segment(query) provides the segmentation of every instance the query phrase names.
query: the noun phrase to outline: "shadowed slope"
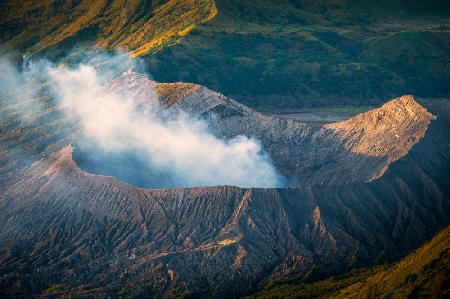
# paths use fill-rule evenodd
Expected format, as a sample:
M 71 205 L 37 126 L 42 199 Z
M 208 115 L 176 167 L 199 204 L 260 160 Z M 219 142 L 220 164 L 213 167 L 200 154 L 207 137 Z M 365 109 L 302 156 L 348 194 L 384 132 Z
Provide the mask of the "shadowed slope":
M 382 296 L 387 296 L 391 298 L 403 298 L 407 297 L 424 298 L 440 298 L 450 295 L 450 228 L 446 228 L 429 242 L 421 247 L 393 266 L 374 275 L 363 282 L 352 285 L 340 292 L 337 296 L 339 298 L 346 298 L 350 297 L 359 298 L 374 298 Z
M 385 266 L 375 268 L 355 270 L 340 277 L 309 284 L 286 284 L 270 287 L 248 298 L 378 298 L 382 297 L 397 298 L 442 298 L 450 295 L 450 228 L 447 227 L 431 240 L 397 263 L 389 267 Z

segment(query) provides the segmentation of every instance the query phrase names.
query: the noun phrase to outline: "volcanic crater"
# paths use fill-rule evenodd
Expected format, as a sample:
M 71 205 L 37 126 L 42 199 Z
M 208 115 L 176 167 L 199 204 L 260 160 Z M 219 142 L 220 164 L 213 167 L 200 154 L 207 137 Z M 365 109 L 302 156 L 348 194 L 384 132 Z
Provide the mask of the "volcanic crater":
M 207 186 L 181 189 L 174 183 L 158 184 L 165 174 L 148 175 L 149 170 L 142 166 L 139 155 L 90 156 L 89 146 L 82 141 L 76 119 L 66 119 L 55 105 L 21 122 L 14 118 L 24 105 L 3 105 L 0 150 L 1 167 L 0 187 L 0 291 L 9 296 L 41 293 L 57 283 L 68 287 L 61 293 L 107 297 L 124 284 L 139 296 L 185 292 L 223 297 L 236 296 L 254 291 L 267 281 L 320 278 L 353 268 L 395 260 L 414 249 L 449 223 L 450 165 L 448 155 L 450 151 L 450 111 L 447 99 L 416 99 L 412 96 L 404 96 L 391 100 L 382 106 L 338 123 L 316 124 L 264 115 L 204 87 L 185 83 L 155 83 L 139 73 L 128 72 L 118 78 L 114 88 L 135 89 L 153 100 L 155 89 L 164 109 L 181 109 L 200 118 L 216 116 L 208 129 L 217 137 L 228 139 L 241 135 L 256 137 L 268 153 L 277 169 L 287 180 L 287 188 L 242 188 L 230 186 Z M 132 169 L 131 175 L 124 176 L 119 170 L 123 167 Z M 27 109 L 44 99 L 27 101 Z

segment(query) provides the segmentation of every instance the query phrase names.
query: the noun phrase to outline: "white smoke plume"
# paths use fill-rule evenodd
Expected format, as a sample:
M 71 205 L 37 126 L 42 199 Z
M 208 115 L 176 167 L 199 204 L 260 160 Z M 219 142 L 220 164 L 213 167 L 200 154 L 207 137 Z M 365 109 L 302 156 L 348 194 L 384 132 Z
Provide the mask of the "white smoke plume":
M 257 140 L 242 135 L 230 140 L 223 140 L 213 135 L 208 129 L 208 123 L 180 111 L 169 118 L 165 118 L 156 98 L 152 100 L 128 93 L 114 91 L 111 87 L 111 75 L 119 68 L 117 62 L 124 59 L 115 57 L 115 62 L 98 68 L 89 62 L 70 67 L 64 66 L 55 66 L 47 62 L 43 63 L 28 64 L 27 72 L 22 72 L 22 76 L 38 72 L 41 76 L 45 73 L 51 88 L 52 96 L 56 97 L 69 113 L 74 114 L 79 118 L 84 139 L 95 144 L 97 148 L 105 153 L 135 152 L 145 158 L 143 162 L 156 172 L 162 172 L 180 187 L 215 185 L 234 185 L 244 187 L 281 187 L 283 180 L 272 164 L 270 159 Z M 154 96 L 158 97 L 155 90 Z

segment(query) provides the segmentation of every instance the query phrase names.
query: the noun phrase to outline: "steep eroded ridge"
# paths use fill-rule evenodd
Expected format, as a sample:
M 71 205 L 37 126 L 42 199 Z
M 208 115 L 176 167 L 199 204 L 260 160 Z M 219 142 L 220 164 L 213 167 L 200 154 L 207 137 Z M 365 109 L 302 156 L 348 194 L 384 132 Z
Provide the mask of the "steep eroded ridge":
M 178 104 L 182 109 L 202 115 L 214 114 L 220 116 L 211 126 L 218 135 L 230 138 L 239 135 L 253 136 L 260 140 L 271 156 L 275 164 L 288 179 L 291 186 L 324 185 L 339 185 L 373 180 L 383 175 L 389 165 L 403 156 L 423 137 L 431 121 L 436 118 L 410 96 L 406 96 L 392 100 L 380 108 L 369 111 L 345 121 L 320 126 L 288 119 L 281 119 L 259 113 L 205 88 L 197 88 Z
M 171 109 L 179 109 L 202 118 L 213 119 L 209 125 L 211 130 L 220 137 L 231 138 L 241 135 L 254 137 L 259 140 L 270 155 L 278 169 L 287 177 L 290 186 L 327 185 L 340 185 L 371 181 L 383 175 L 389 165 L 403 156 L 423 137 L 429 125 L 436 117 L 430 113 L 411 96 L 403 96 L 392 100 L 381 107 L 361 114 L 344 121 L 330 124 L 320 125 L 289 119 L 283 119 L 262 114 L 202 86 L 184 83 L 151 83 L 163 104 Z M 121 76 L 116 85 L 126 89 L 139 90 L 147 90 L 151 84 L 135 84 L 142 81 L 143 75 L 131 72 Z M 153 94 L 148 99 L 155 99 Z
M 430 123 L 436 118 L 410 96 L 397 98 L 378 108 L 338 123 L 322 125 L 306 123 L 291 119 L 283 119 L 259 113 L 220 94 L 198 85 L 183 83 L 156 83 L 145 76 L 134 72 L 126 72 L 111 82 L 111 90 L 135 97 L 144 106 L 159 100 L 161 104 L 161 114 L 179 109 L 187 112 L 194 117 L 204 118 L 208 120 L 209 129 L 218 137 L 228 139 L 241 135 L 257 138 L 268 152 L 277 169 L 287 178 L 290 187 L 317 185 L 336 186 L 371 181 L 382 176 L 391 164 L 406 154 L 424 135 Z M 41 100 L 48 109 L 46 111 L 26 112 L 29 117 L 25 123 L 20 116 L 24 111 L 33 111 L 26 105 L 6 106 L 0 111 L 4 116 L 2 137 L 5 146 L 13 146 L 18 142 L 22 144 L 21 149 L 33 150 L 39 156 L 42 152 L 49 153 L 70 143 L 76 145 L 82 137 L 74 119 L 65 117 L 61 107 L 56 103 L 51 104 L 51 100 L 45 98 L 31 102 L 39 108 Z M 99 173 L 114 176 L 109 169 Z M 48 131 L 58 132 L 58 136 L 51 136 Z M 4 156 L 10 156 L 11 151 L 5 150 Z M 11 163 L 12 158 L 7 158 L 4 163 Z M 6 128 L 15 127 L 14 131 Z M 152 184 L 141 184 L 146 187 Z
M 392 163 L 408 153 L 412 146 L 422 139 L 431 121 L 437 118 L 415 101 L 413 96 L 409 95 L 394 99 L 385 104 L 380 108 L 363 113 L 345 121 L 325 125 L 324 128 L 330 129 L 338 135 L 346 148 L 355 153 L 366 155 L 372 157 L 382 157 L 386 158 L 385 166 L 380 170 L 378 174 L 374 174 L 373 180 L 383 175 L 390 163 Z

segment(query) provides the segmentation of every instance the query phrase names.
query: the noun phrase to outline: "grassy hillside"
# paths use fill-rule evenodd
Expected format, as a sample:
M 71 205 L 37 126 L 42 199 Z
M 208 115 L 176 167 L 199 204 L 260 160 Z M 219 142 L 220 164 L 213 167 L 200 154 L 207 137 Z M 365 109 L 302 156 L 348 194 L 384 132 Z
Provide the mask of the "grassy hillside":
M 63 1 L 54 0 L 24 1 L 3 0 L 0 9 L 0 39 L 3 47 L 11 47 L 32 53 L 60 55 L 80 44 L 108 49 L 126 49 L 143 58 L 155 79 L 167 82 L 182 81 L 202 84 L 248 105 L 261 109 L 273 109 L 378 105 L 385 100 L 404 94 L 414 94 L 426 97 L 450 96 L 450 1 L 404 0 L 397 1 L 341 0 L 276 0 L 169 0 L 95 1 L 91 0 Z
M 56 50 L 70 50 L 72 46 L 83 42 L 90 46 L 95 45 L 105 49 L 122 49 L 131 50 L 135 56 L 154 50 L 154 48 L 173 44 L 192 29 L 194 25 L 208 20 L 214 16 L 216 12 L 215 3 L 211 0 L 156 0 L 151 1 L 135 0 L 130 1 L 120 0 L 109 1 L 103 0 L 96 1 L 92 0 L 66 1 L 51 0 L 33 1 L 19 0 L 21 1 L 3 1 L 0 10 L 0 40 L 5 42 L 3 46 L 17 48 L 32 53 L 40 52 L 47 49 L 56 48 Z
M 360 105 L 372 105 L 405 93 L 436 97 L 450 94 L 450 83 L 449 19 L 450 5 L 442 1 L 274 1 L 242 1 L 216 0 L 218 14 L 214 19 L 196 28 L 179 44 L 145 57 L 154 76 L 161 81 L 186 81 L 200 83 L 254 107 L 271 108 Z
M 310 284 L 284 284 L 268 287 L 250 298 L 444 298 L 450 296 L 450 228 L 449 226 L 430 241 L 394 265 L 354 271 L 338 278 L 334 278 Z

